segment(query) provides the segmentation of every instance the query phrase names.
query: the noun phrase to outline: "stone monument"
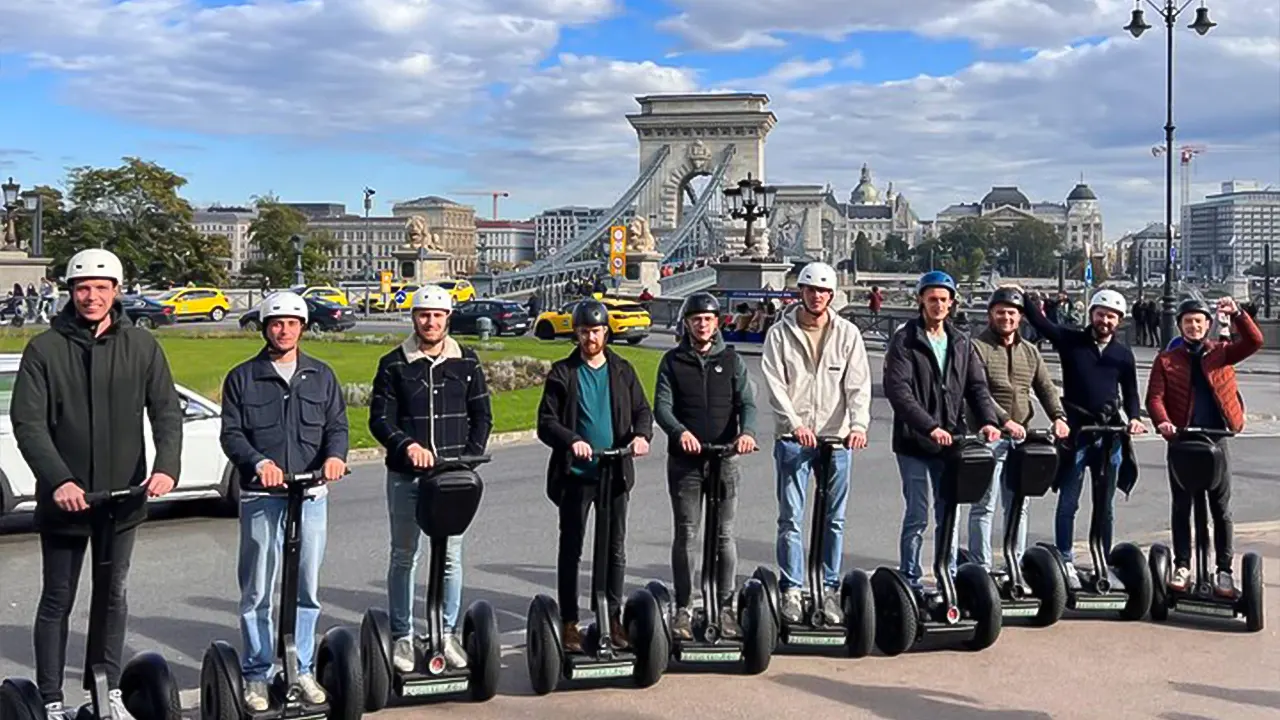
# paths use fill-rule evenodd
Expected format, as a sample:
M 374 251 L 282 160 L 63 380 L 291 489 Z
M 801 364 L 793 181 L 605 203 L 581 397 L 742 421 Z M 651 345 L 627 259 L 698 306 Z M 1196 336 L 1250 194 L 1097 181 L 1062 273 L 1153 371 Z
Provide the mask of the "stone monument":
M 631 294 L 638 294 L 647 288 L 656 297 L 661 294 L 661 269 L 662 254 L 657 251 L 657 243 L 651 232 L 648 220 L 642 217 L 632 217 L 627 226 L 626 262 L 623 279 L 619 285 L 619 290 Z
M 25 289 L 29 284 L 39 288 L 41 279 L 47 276 L 49 266 L 53 260 L 46 258 L 33 256 L 30 247 L 24 250 L 22 241 L 17 237 L 14 213 L 10 213 L 4 224 L 4 246 L 0 250 L 0 292 L 9 292 L 15 283 L 19 284 Z
M 787 288 L 787 274 L 792 265 L 788 263 L 775 261 L 769 257 L 769 243 L 764 231 L 755 231 L 744 243 L 743 249 L 739 256 L 724 262 L 712 264 L 717 273 L 716 288 L 726 290 L 759 290 L 765 288 L 780 290 Z
M 400 247 L 392 251 L 392 255 L 396 259 L 398 274 L 401 281 L 408 283 L 425 284 L 450 277 L 449 263 L 453 256 L 441 249 L 439 235 L 431 233 L 425 216 L 415 215 L 409 218 L 405 227 L 407 241 Z

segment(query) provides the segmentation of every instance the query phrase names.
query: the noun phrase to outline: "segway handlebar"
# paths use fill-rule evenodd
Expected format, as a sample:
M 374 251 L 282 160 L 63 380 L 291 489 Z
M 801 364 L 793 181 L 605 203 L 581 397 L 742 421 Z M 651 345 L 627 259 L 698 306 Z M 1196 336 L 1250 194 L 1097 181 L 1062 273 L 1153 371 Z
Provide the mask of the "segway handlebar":
M 737 449 L 737 442 L 731 443 L 702 443 L 700 454 L 704 456 L 717 455 L 726 457 L 738 454 Z
M 1108 433 L 1122 434 L 1128 432 L 1128 425 L 1083 425 L 1076 429 L 1077 432 Z
M 1233 437 L 1236 433 L 1227 429 L 1196 427 L 1192 426 L 1178 429 L 1177 433 L 1179 436 L 1200 435 L 1212 438 Z
M 273 487 L 264 486 L 257 480 L 244 484 L 243 488 L 248 491 L 272 494 L 287 494 L 289 486 L 299 486 L 304 489 L 325 484 L 323 470 L 319 469 L 302 473 L 286 474 L 284 485 Z M 350 475 L 350 468 L 345 468 L 343 475 Z
M 845 444 L 847 438 L 833 435 L 815 435 L 817 445 L 830 445 L 837 446 Z M 790 433 L 778 437 L 779 440 L 794 442 L 799 442 L 795 435 Z
M 487 463 L 491 461 L 491 456 L 486 454 L 481 455 L 462 455 L 454 457 L 443 457 L 437 459 L 437 463 L 444 464 L 442 463 L 469 465 L 475 465 Z
M 633 451 L 630 445 L 621 448 L 599 449 L 593 449 L 592 452 L 593 457 L 597 457 L 603 459 L 628 457 L 632 455 Z
M 145 485 L 135 485 L 125 489 L 109 490 L 86 492 L 83 498 L 86 504 L 91 505 L 100 504 L 109 501 L 116 500 L 120 500 L 144 494 L 147 489 Z
M 1031 438 L 1057 440 L 1053 434 L 1052 430 L 1048 429 L 1025 429 L 1025 438 L 1029 439 Z M 1001 429 L 1001 433 L 1002 437 L 1012 437 L 1011 433 L 1006 429 Z

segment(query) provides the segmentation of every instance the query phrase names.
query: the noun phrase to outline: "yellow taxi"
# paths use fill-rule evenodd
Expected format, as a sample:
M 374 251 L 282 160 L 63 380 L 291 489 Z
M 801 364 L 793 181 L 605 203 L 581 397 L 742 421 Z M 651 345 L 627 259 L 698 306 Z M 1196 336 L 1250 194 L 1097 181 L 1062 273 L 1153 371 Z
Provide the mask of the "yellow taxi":
M 218 288 L 194 287 L 174 288 L 154 299 L 163 306 L 171 307 L 175 320 L 207 318 L 215 322 L 221 321 L 227 314 L 231 306 L 229 299 Z
M 594 297 L 602 302 L 609 311 L 609 341 L 623 340 L 632 345 L 638 344 L 650 334 L 651 318 L 649 312 L 635 301 L 605 297 L 597 293 Z M 559 309 L 544 311 L 538 317 L 534 325 L 534 334 L 538 339 L 548 340 L 573 335 L 572 318 L 574 309 L 581 300 L 576 300 L 564 304 Z
M 411 308 L 414 295 L 420 287 L 418 284 L 404 283 L 392 283 L 385 303 L 381 294 L 375 294 L 370 303 L 371 312 L 388 312 L 398 310 L 407 310 Z
M 455 304 L 461 303 L 475 299 L 477 294 L 473 285 L 468 280 L 441 280 L 434 283 L 436 285 L 449 291 Z
M 342 306 L 349 306 L 348 298 L 345 292 L 338 288 L 330 286 L 309 286 L 311 287 L 298 286 L 290 290 L 305 298 L 322 300 Z

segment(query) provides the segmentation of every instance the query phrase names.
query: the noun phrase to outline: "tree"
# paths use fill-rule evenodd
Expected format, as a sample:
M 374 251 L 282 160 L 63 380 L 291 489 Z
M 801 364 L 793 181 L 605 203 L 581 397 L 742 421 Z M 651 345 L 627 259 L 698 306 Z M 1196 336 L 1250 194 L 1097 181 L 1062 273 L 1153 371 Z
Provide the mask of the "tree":
M 910 247 L 904 238 L 898 233 L 889 233 L 885 238 L 883 245 L 884 252 L 887 259 L 899 262 L 910 260 Z
M 295 235 L 305 238 L 302 261 L 304 275 L 308 283 L 327 283 L 330 279 L 328 272 L 329 259 L 338 244 L 327 231 L 309 231 L 306 218 L 299 210 L 269 199 L 259 198 L 257 202 L 259 215 L 250 225 L 249 231 L 252 242 L 264 257 L 246 265 L 246 273 L 264 276 L 271 284 L 292 283 L 294 278 L 295 254 L 292 239 Z
M 1025 219 L 1012 226 L 999 228 L 995 233 L 995 243 L 998 248 L 996 255 L 1006 274 L 1015 274 L 1025 277 L 1048 277 L 1056 273 L 1056 253 L 1061 251 L 1063 246 L 1062 237 L 1053 226 L 1039 220 Z
M 854 242 L 854 258 L 857 269 L 869 271 L 875 271 L 872 254 L 872 248 L 868 239 L 864 232 L 859 231 Z

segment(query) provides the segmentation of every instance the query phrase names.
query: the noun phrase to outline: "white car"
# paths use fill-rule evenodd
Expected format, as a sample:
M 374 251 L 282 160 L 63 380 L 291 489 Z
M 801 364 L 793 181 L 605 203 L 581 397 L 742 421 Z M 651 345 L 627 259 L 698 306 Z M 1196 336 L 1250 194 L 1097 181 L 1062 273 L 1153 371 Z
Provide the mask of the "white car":
M 238 509 L 239 496 L 231 466 L 223 452 L 219 441 L 221 408 L 216 403 L 181 385 L 175 385 L 180 397 L 184 416 L 184 436 L 181 465 L 181 475 L 174 490 L 166 496 L 151 500 L 157 502 L 193 500 L 220 500 L 220 511 L 233 515 Z M 0 516 L 34 511 L 36 482 L 33 474 L 18 450 L 9 413 L 13 388 L 21 356 L 17 354 L 0 354 Z M 154 447 L 147 419 L 145 436 L 148 467 L 154 458 Z

